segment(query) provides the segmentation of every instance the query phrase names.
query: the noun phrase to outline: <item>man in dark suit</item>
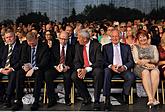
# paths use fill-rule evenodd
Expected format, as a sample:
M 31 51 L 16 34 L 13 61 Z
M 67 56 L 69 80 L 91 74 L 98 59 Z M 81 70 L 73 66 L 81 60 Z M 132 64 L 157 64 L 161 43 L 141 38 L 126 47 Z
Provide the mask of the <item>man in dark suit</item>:
M 54 96 L 55 98 L 54 91 L 54 84 L 53 80 L 57 77 L 61 75 L 64 79 L 65 98 L 65 104 L 69 106 L 71 105 L 70 99 L 69 97 L 71 90 L 71 85 L 72 83 L 71 78 L 71 74 L 73 70 L 73 66 L 74 52 L 74 47 L 70 45 L 67 44 L 68 40 L 68 33 L 64 31 L 63 30 L 60 34 L 59 40 L 57 44 L 56 42 L 56 45 L 52 46 L 51 53 L 51 67 L 45 74 L 45 79 L 47 86 L 47 94 L 49 99 L 48 108 L 53 106 L 56 102 Z
M 39 107 L 39 101 L 41 88 L 44 76 L 44 73 L 46 69 L 47 71 L 47 67 L 49 60 L 49 54 L 48 45 L 39 41 L 36 33 L 32 32 L 30 32 L 26 35 L 27 43 L 22 46 L 21 61 L 21 63 L 22 69 L 18 71 L 16 79 L 16 88 L 17 100 L 16 104 L 13 108 L 13 110 L 19 110 L 23 107 L 22 102 L 23 92 L 24 86 L 24 82 L 26 77 L 33 77 L 34 79 L 34 91 L 33 95 L 35 99 L 35 100 L 31 108 L 31 110 L 37 110 Z
M 71 45 L 75 45 L 77 42 L 77 37 L 74 36 L 73 27 L 68 25 L 68 27 L 67 25 L 65 30 L 68 34 L 69 39 L 68 40 L 68 44 Z
M 5 40 L 7 45 L 2 46 L 0 52 L 1 50 L 0 57 L 0 76 L 1 78 L 6 75 L 6 77 L 7 75 L 9 80 L 7 89 L 6 93 L 6 97 L 4 107 L 11 107 L 11 100 L 13 96 L 15 88 L 15 86 L 16 72 L 21 68 L 20 64 L 20 60 L 19 62 L 20 58 L 21 46 L 17 41 L 16 43 L 16 38 L 14 32 L 10 31 L 7 31 L 5 34 Z M 2 89 L 1 90 L 2 92 Z
M 88 32 L 85 30 L 81 30 L 79 34 L 78 35 L 78 42 L 75 47 L 75 55 L 74 62 L 75 70 L 72 75 L 72 79 L 74 82 L 77 88 L 84 100 L 83 103 L 83 105 L 87 105 L 87 104 L 91 103 L 91 97 L 83 80 L 86 77 L 93 77 L 94 79 L 94 96 L 95 100 L 94 103 L 94 110 L 98 110 L 99 109 L 99 105 L 100 95 L 102 87 L 103 81 L 103 72 L 102 65 L 103 65 L 102 61 L 101 44 L 98 43 L 94 41 L 90 40 L 90 36 Z
M 132 56 L 131 49 L 129 45 L 127 45 L 120 43 L 119 31 L 117 30 L 113 30 L 112 33 L 112 43 L 107 44 L 103 46 L 103 50 L 104 64 L 105 67 L 104 72 L 104 81 L 103 90 L 103 94 L 106 98 L 105 105 L 105 109 L 109 109 L 110 107 L 110 98 L 111 84 L 111 80 L 112 76 L 117 75 L 121 76 L 125 81 L 123 87 L 123 98 L 124 102 L 128 100 L 125 99 L 127 99 L 130 91 L 130 89 L 135 79 L 135 78 L 134 74 L 130 71 L 131 69 L 134 65 L 133 57 Z

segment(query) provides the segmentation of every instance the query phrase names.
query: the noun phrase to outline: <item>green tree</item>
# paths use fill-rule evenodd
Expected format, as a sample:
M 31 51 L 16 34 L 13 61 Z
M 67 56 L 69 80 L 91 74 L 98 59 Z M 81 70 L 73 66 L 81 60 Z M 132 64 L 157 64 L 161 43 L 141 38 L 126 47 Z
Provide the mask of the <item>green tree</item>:
M 28 24 L 35 23 L 40 24 L 38 23 L 42 22 L 48 23 L 49 22 L 49 18 L 47 16 L 45 12 L 42 16 L 41 12 L 32 12 L 30 13 L 21 15 L 16 19 L 16 23 L 19 24 L 19 23 Z

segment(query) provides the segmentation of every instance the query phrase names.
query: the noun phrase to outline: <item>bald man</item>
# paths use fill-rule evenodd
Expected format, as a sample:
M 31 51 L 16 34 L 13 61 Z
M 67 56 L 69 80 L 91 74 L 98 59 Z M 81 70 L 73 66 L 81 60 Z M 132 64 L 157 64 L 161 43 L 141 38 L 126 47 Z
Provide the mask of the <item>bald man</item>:
M 54 85 L 53 80 L 58 76 L 61 74 L 63 76 L 64 80 L 65 98 L 65 104 L 69 106 L 71 105 L 71 104 L 69 96 L 71 91 L 71 75 L 73 66 L 74 52 L 73 46 L 67 44 L 69 37 L 68 38 L 68 33 L 64 31 L 63 31 L 60 33 L 59 42 L 56 43 L 56 45 L 52 46 L 51 53 L 51 66 L 49 70 L 45 73 L 45 78 L 47 86 L 47 93 L 49 101 L 52 101 L 48 104 L 48 108 L 49 108 L 55 105 L 56 101 L 54 93 Z

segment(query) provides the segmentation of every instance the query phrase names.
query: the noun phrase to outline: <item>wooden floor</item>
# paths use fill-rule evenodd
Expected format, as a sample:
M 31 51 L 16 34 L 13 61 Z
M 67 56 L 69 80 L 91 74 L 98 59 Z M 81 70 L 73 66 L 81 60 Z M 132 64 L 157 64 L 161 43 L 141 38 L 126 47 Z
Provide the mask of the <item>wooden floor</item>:
M 120 104 L 122 105 L 112 105 L 111 107 L 111 111 L 114 112 L 165 112 L 165 105 L 162 105 L 162 101 L 161 104 L 159 106 L 155 107 L 154 107 L 151 109 L 150 109 L 146 106 L 147 98 L 141 98 L 135 97 L 134 104 L 132 105 Z M 85 106 L 82 105 L 82 101 L 77 99 L 76 98 L 75 104 L 70 106 L 67 106 L 63 104 L 58 103 L 58 104 L 51 108 L 47 109 L 46 106 L 47 105 L 41 104 L 41 105 L 39 109 L 39 111 L 92 111 L 93 109 L 93 103 L 89 105 Z M 20 111 L 30 111 L 30 106 L 32 105 L 24 105 L 23 109 Z M 115 95 L 117 94 L 113 95 L 114 99 L 115 98 L 115 96 L 118 101 L 119 103 L 121 100 L 120 95 Z M 2 105 L 0 107 L 0 111 L 11 111 L 10 107 L 9 109 L 4 109 Z M 104 105 L 102 101 L 101 106 L 101 111 L 105 110 L 104 109 Z

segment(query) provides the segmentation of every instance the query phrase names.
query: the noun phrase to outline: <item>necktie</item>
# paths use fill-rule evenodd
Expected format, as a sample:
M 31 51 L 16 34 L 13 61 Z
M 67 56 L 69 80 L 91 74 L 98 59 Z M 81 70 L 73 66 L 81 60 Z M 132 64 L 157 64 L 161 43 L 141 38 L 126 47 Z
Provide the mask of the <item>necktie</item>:
M 121 57 L 119 53 L 118 45 L 114 45 L 114 51 L 115 57 L 114 55 L 115 63 L 113 64 L 117 65 L 115 64 L 119 65 L 122 65 L 122 62 L 120 57 Z
M 32 53 L 32 57 L 31 60 L 32 58 L 31 62 L 33 68 L 34 67 L 36 66 L 36 58 L 35 53 L 36 55 L 35 51 L 35 48 L 31 48 Z
M 60 55 L 60 64 L 64 64 L 65 62 L 65 53 L 64 48 L 66 47 L 62 46 L 62 49 Z
M 84 67 L 89 67 L 89 63 L 87 54 L 86 47 L 87 46 L 84 46 L 83 51 L 83 55 L 84 63 Z
M 5 67 L 6 68 L 10 67 L 10 60 L 12 52 L 12 45 L 9 45 L 9 48 L 7 58 L 6 62 Z

